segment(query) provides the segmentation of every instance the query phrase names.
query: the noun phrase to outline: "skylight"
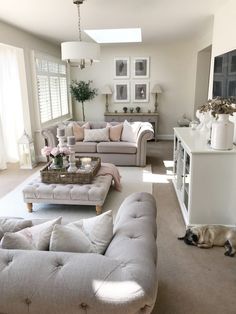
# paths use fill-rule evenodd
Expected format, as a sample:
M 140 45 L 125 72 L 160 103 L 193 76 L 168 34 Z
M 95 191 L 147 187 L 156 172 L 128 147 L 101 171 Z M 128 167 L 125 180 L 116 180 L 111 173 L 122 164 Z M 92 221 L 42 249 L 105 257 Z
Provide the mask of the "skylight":
M 87 35 L 88 35 L 94 40 L 98 43 L 123 43 L 140 42 L 142 41 L 141 28 L 124 28 L 120 29 L 108 29 L 88 30 L 84 30 Z

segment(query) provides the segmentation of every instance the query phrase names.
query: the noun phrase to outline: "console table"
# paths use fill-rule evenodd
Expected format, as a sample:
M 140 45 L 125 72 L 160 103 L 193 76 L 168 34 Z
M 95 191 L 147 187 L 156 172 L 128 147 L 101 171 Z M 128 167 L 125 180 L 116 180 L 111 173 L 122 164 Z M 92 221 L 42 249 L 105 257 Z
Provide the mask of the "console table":
M 105 121 L 108 122 L 123 122 L 126 120 L 130 122 L 139 121 L 145 122 L 149 122 L 153 125 L 155 141 L 157 141 L 158 121 L 159 113 L 148 113 L 144 112 L 140 113 L 135 112 L 133 113 L 127 113 L 117 112 L 119 113 L 111 112 L 107 112 L 103 115 L 105 116 Z

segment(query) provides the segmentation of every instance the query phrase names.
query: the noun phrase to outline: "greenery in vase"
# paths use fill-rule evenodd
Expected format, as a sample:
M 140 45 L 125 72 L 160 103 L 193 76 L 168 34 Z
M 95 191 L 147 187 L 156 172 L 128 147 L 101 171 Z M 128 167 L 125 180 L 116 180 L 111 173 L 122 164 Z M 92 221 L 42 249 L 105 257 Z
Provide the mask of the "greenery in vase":
M 93 88 L 89 85 L 93 82 L 90 80 L 87 82 L 83 81 L 79 81 L 73 80 L 71 85 L 70 86 L 70 91 L 72 95 L 73 98 L 82 104 L 82 109 L 83 121 L 85 121 L 84 106 L 84 102 L 92 100 L 97 94 L 97 89 L 95 88 Z
M 213 117 L 217 117 L 220 114 L 228 114 L 233 115 L 233 112 L 236 112 L 236 109 L 233 104 L 235 104 L 235 98 L 230 98 L 216 97 L 216 98 L 208 100 L 206 103 L 199 107 L 199 112 L 201 113 L 210 111 L 213 116 Z

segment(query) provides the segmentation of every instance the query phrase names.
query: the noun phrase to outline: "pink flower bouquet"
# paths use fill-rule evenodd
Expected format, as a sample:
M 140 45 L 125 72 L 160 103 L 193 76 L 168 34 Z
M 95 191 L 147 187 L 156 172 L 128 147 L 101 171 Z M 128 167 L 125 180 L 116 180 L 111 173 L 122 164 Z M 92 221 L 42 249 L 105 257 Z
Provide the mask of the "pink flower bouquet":
M 46 157 L 47 156 L 49 156 L 53 158 L 57 157 L 61 157 L 65 156 L 70 155 L 70 150 L 66 147 L 52 147 L 54 148 L 46 146 L 45 147 L 41 149 L 41 154 Z

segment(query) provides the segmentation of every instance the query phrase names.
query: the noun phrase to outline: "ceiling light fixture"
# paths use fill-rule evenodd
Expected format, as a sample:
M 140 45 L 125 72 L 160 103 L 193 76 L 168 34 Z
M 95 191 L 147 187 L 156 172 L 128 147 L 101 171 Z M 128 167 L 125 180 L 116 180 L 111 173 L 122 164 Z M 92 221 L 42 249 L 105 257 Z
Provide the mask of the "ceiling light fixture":
M 96 43 L 86 42 L 82 41 L 81 31 L 81 27 L 80 6 L 84 0 L 73 0 L 73 3 L 76 4 L 78 12 L 78 23 L 79 37 L 79 41 L 77 41 L 65 42 L 61 43 L 61 48 L 62 60 L 65 60 L 69 62 L 78 63 L 80 68 L 81 69 L 85 68 L 86 64 L 91 64 L 92 66 L 93 62 L 98 62 L 100 58 L 100 46 Z

